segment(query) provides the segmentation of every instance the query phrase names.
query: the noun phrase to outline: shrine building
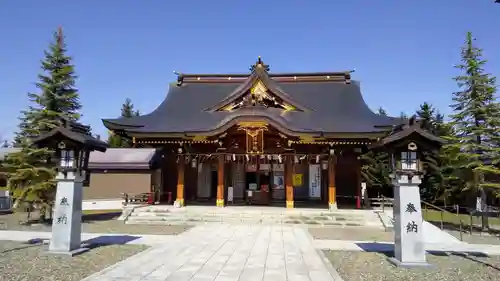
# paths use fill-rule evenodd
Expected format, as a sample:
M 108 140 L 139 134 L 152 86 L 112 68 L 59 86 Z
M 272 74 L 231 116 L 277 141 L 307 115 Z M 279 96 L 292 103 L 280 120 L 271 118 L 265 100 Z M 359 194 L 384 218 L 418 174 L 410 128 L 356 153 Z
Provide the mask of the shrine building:
M 367 151 L 367 146 L 384 136 L 397 124 L 401 123 L 400 119 L 379 115 L 371 111 L 363 99 L 359 82 L 351 79 L 352 71 L 313 73 L 273 73 L 260 57 L 247 74 L 178 74 L 178 80 L 171 84 L 165 100 L 151 113 L 131 118 L 103 119 L 104 125 L 114 133 L 130 138 L 136 148 L 155 148 L 160 155 L 158 165 L 161 174 L 156 184 L 149 187 L 157 196 L 159 202 L 166 203 L 170 197 L 177 206 L 205 203 L 220 206 L 243 203 L 261 205 L 276 205 L 291 208 L 295 206 L 316 204 L 335 209 L 338 204 L 350 204 L 361 192 L 361 167 L 359 156 Z

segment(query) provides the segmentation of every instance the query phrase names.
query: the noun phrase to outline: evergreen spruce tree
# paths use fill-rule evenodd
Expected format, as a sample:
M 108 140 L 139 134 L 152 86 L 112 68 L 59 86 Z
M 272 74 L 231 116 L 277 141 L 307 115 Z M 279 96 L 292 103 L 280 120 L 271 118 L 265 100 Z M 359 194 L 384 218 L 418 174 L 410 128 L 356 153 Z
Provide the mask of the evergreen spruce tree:
M 109 132 L 108 141 L 109 146 L 115 148 L 128 148 L 132 147 L 132 143 L 131 143 L 130 139 L 122 137 L 122 136 L 112 133 L 114 132 Z M 139 111 L 134 111 L 134 106 L 131 100 L 132 99 L 127 98 L 123 104 L 122 103 L 121 114 L 120 116 L 124 118 L 130 118 L 134 116 L 139 116 Z
M 434 124 L 435 110 L 433 106 L 426 102 L 424 102 L 424 103 L 420 105 L 420 109 L 416 111 L 417 116 L 419 120 L 421 127 L 429 131 L 433 131 L 434 129 Z
M 444 186 L 444 178 L 442 168 L 443 159 L 441 158 L 446 156 L 441 154 L 438 152 L 430 151 L 424 153 L 424 174 L 420 185 L 422 197 L 423 200 L 431 201 L 435 202 L 437 200 L 446 200 L 448 195 Z M 445 136 L 443 117 L 433 106 L 426 102 L 419 106 L 421 107 L 416 112 L 418 118 L 422 129 L 426 130 L 438 136 Z
M 16 200 L 15 205 L 27 200 L 36 202 L 40 207 L 41 220 L 45 215 L 45 208 L 52 203 L 55 193 L 54 169 L 50 162 L 50 158 L 53 152 L 45 148 L 35 148 L 30 145 L 31 138 L 36 137 L 51 130 L 61 124 L 61 118 L 77 121 L 80 117 L 79 111 L 81 107 L 78 91 L 75 87 L 75 80 L 74 67 L 71 63 L 71 58 L 66 53 L 66 46 L 62 29 L 60 28 L 54 33 L 54 40 L 49 46 L 41 63 L 42 73 L 38 75 L 39 81 L 36 85 L 39 91 L 35 93 L 28 93 L 30 104 L 28 109 L 21 112 L 19 129 L 15 137 L 15 146 L 20 147 L 21 151 L 9 155 L 5 164 L 8 172 L 9 186 Z
M 375 153 L 371 151 L 361 155 L 361 161 L 362 165 L 361 170 L 361 176 L 363 181 L 367 183 L 367 187 L 373 190 L 369 196 L 374 196 L 374 191 L 378 192 L 380 195 L 384 195 L 384 190 L 385 191 L 393 185 L 389 177 L 388 157 L 388 153 L 379 152 Z M 381 107 L 377 110 L 377 114 L 387 116 L 386 111 Z M 390 194 L 385 194 L 385 195 L 390 196 Z
M 481 198 L 481 204 L 483 209 L 486 203 L 487 189 L 492 188 L 500 188 L 500 184 L 490 180 L 493 174 L 500 174 L 498 152 L 499 147 L 494 145 L 498 140 L 499 124 L 499 106 L 495 96 L 496 91 L 495 78 L 483 70 L 487 60 L 482 59 L 482 50 L 476 47 L 471 33 L 469 32 L 466 37 L 465 43 L 461 50 L 462 62 L 455 67 L 463 72 L 455 78 L 460 91 L 453 93 L 453 102 L 450 106 L 454 113 L 450 116 L 454 134 L 448 137 L 450 143 L 445 147 L 447 154 L 451 157 L 450 163 L 455 171 L 452 176 L 459 181 L 463 191 Z M 483 215 L 483 228 L 489 227 L 487 217 Z

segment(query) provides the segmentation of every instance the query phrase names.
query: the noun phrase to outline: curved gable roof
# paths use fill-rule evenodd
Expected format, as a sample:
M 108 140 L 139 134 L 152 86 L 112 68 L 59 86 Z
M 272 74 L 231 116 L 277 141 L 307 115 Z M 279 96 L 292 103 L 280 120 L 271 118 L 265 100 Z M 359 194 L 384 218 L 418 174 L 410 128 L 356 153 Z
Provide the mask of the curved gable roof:
M 363 98 L 358 83 L 347 84 L 335 82 L 282 82 L 278 85 L 298 103 L 312 110 L 304 112 L 291 111 L 283 113 L 271 108 L 261 109 L 241 109 L 230 112 L 213 112 L 205 110 L 225 98 L 241 85 L 234 83 L 186 83 L 181 86 L 171 85 L 167 96 L 160 106 L 151 113 L 137 117 L 102 120 L 105 126 L 112 130 L 121 129 L 132 132 L 154 133 L 159 132 L 171 133 L 192 132 L 204 132 L 214 130 L 223 125 L 224 120 L 229 120 L 231 116 L 259 116 L 271 118 L 287 127 L 292 131 L 301 132 L 309 132 L 313 131 L 329 133 L 364 133 L 384 131 L 388 129 L 378 126 L 391 126 L 400 122 L 395 118 L 379 115 L 370 110 Z
M 178 82 L 170 85 L 169 91 L 164 101 L 151 113 L 136 117 L 112 119 L 103 119 L 104 126 L 112 130 L 122 130 L 133 133 L 209 133 L 224 127 L 235 120 L 252 118 L 273 120 L 275 124 L 292 132 L 303 133 L 368 133 L 385 131 L 394 124 L 402 123 L 399 119 L 376 114 L 369 109 L 362 96 L 358 82 L 351 83 L 350 72 L 268 74 L 268 67 L 260 59 L 251 68 L 251 75 L 237 74 L 218 74 L 214 75 L 202 74 L 179 75 Z M 261 81 L 268 90 L 284 101 L 298 108 L 298 111 L 289 111 L 276 108 L 268 108 L 257 106 L 244 107 L 229 111 L 221 111 L 217 110 L 247 93 L 257 81 Z

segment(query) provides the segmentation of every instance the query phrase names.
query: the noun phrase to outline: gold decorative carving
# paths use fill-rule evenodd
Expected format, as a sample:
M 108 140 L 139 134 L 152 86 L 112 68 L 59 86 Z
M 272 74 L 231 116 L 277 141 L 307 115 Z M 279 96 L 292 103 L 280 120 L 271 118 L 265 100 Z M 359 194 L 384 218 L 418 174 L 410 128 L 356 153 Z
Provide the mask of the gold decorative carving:
M 311 142 L 311 143 L 315 142 L 315 138 L 314 140 L 313 136 L 307 135 L 303 135 L 299 137 L 301 143 L 302 142 Z
M 264 121 L 244 121 L 239 123 L 238 124 L 239 128 L 263 128 L 267 129 L 268 123 Z
M 192 141 L 206 141 L 207 139 L 207 137 L 205 136 L 201 136 L 195 135 L 197 136 L 193 136 Z
M 249 92 L 240 98 L 225 106 L 221 108 L 221 110 L 230 111 L 243 107 L 260 105 L 266 107 L 273 107 L 282 109 L 286 112 L 287 111 L 297 110 L 294 106 L 286 103 L 271 93 L 269 91 L 263 82 L 258 79 L 253 85 Z
M 266 122 L 258 121 L 248 121 L 239 123 L 239 127 L 238 130 L 243 130 L 246 134 L 246 153 L 251 154 L 260 154 L 264 153 L 264 132 L 268 130 Z

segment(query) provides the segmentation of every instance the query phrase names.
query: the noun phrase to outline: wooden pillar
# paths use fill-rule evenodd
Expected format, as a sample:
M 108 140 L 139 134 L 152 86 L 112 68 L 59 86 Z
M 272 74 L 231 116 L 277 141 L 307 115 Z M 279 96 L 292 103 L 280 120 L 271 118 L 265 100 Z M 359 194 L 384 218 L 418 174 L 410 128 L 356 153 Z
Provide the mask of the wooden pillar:
M 356 207 L 357 209 L 361 209 L 361 195 L 362 197 L 361 190 L 361 165 L 360 156 L 357 154 L 355 154 L 355 158 L 356 166 L 355 164 L 356 174 L 356 194 L 357 192 L 356 201 Z
M 184 157 L 179 156 L 179 160 L 177 164 L 178 177 L 177 180 L 177 195 L 175 205 L 178 207 L 183 207 L 185 202 L 184 201 L 184 179 L 185 161 Z
M 286 199 L 286 207 L 289 208 L 294 208 L 294 199 L 293 178 L 293 165 L 294 165 L 291 159 L 286 160 L 285 169 L 285 179 Z
M 328 164 L 328 199 L 329 209 L 332 210 L 336 210 L 337 208 L 336 195 L 336 177 L 335 173 L 336 163 L 336 157 L 335 155 L 331 155 Z
M 224 155 L 220 155 L 218 158 L 218 165 L 217 170 L 218 168 L 218 173 L 217 180 L 218 178 L 217 189 L 216 206 L 219 207 L 224 207 L 224 183 L 225 179 L 224 168 Z

